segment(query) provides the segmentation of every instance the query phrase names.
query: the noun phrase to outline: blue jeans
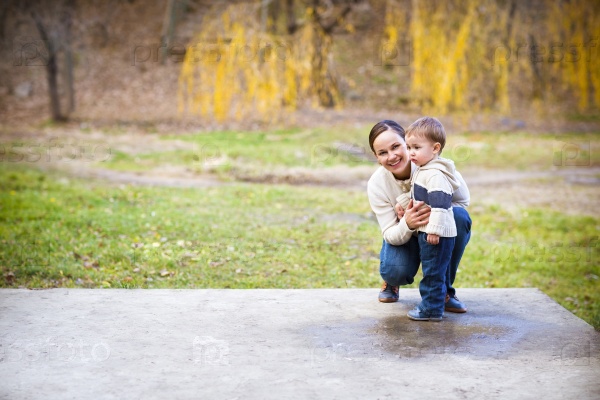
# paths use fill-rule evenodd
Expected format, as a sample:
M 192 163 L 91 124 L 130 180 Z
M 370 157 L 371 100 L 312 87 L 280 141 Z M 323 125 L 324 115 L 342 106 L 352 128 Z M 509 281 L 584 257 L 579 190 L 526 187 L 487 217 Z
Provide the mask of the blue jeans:
M 455 237 L 440 237 L 438 245 L 432 245 L 427 242 L 427 233 L 419 232 L 418 239 L 423 275 L 419 288 L 422 300 L 418 307 L 423 313 L 433 317 L 439 317 L 443 315 L 445 300 L 447 289 L 446 282 L 447 274 L 450 268 L 450 264 L 455 243 Z
M 414 236 L 406 243 L 399 246 L 389 245 L 384 239 L 380 255 L 380 274 L 384 281 L 393 286 L 399 286 L 413 283 L 421 262 L 420 249 L 418 238 Z M 459 264 L 465 249 L 470 239 L 471 233 L 471 219 L 466 209 L 458 207 L 452 207 L 457 228 L 457 233 L 450 263 L 445 279 L 446 291 L 451 296 L 455 296 L 455 290 L 452 286 L 454 282 Z

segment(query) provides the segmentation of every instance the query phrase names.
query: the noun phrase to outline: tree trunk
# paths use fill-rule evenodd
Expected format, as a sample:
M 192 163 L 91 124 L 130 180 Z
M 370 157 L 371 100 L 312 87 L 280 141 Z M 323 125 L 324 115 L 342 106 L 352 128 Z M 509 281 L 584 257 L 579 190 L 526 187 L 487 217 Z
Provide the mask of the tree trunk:
M 56 55 L 57 55 L 57 49 L 55 43 L 51 41 L 47 33 L 40 16 L 34 11 L 32 11 L 32 16 L 35 22 L 36 27 L 39 33 L 41 38 L 46 45 L 48 53 L 48 59 L 46 65 L 51 114 L 53 121 L 63 121 L 67 119 L 61 114 L 60 105 L 60 100 L 58 92 L 58 84 L 57 79 L 58 71 Z
M 67 112 L 72 113 L 75 109 L 74 79 L 73 76 L 73 63 L 72 40 L 71 31 L 73 14 L 75 5 L 74 0 L 68 0 L 66 4 L 67 10 L 65 14 L 65 43 L 64 47 L 65 55 L 65 82 L 67 90 Z
M 52 116 L 55 121 L 60 121 L 65 119 L 61 113 L 60 108 L 60 100 L 58 92 L 57 76 L 58 70 L 56 60 L 56 55 L 53 50 L 49 56 L 47 68 L 47 75 L 49 91 Z
M 543 88 L 543 78 L 538 64 L 540 62 L 538 59 L 539 54 L 537 54 L 538 48 L 534 35 L 531 32 L 529 35 L 530 51 L 530 55 L 529 59 L 530 61 L 534 79 L 533 80 L 532 95 L 534 99 L 538 99 L 542 98 Z
M 354 0 L 348 1 L 337 15 L 318 15 L 317 11 L 319 8 L 320 0 L 313 0 L 312 5 L 313 11 L 310 17 L 312 20 L 313 27 L 316 31 L 314 35 L 314 46 L 315 50 L 312 65 L 314 81 L 318 98 L 321 106 L 329 108 L 335 107 L 340 100 L 336 78 L 329 59 L 333 40 L 332 35 L 333 31 L 346 17 L 351 11 Z
M 333 108 L 336 104 L 336 98 L 335 93 L 336 89 L 335 84 L 331 79 L 327 58 L 330 50 L 330 37 L 323 33 L 316 33 L 314 44 L 315 48 L 314 57 L 312 61 L 313 77 L 313 81 L 316 86 L 316 90 L 320 105 L 327 108 Z M 319 26 L 315 26 L 314 29 L 320 29 Z
M 75 85 L 73 81 L 73 53 L 70 46 L 65 50 L 65 84 L 67 87 L 67 112 L 72 113 L 75 109 Z
M 161 64 L 164 64 L 166 59 L 168 55 L 169 49 L 171 45 L 173 37 L 175 24 L 176 20 L 176 8 L 177 4 L 176 0 L 168 0 L 167 3 L 165 15 L 161 36 L 161 58 Z
M 294 34 L 298 28 L 298 26 L 295 15 L 294 8 L 294 0 L 285 0 L 285 6 L 286 20 L 287 30 L 290 35 Z
M 75 102 L 73 70 L 73 59 L 71 47 L 69 46 L 65 51 L 65 82 L 67 89 L 67 112 L 70 113 L 74 112 L 75 108 Z
M 265 33 L 267 31 L 268 13 L 268 6 L 271 0 L 261 0 L 261 9 L 260 22 L 261 32 Z
M 0 7 L 0 40 L 4 40 L 4 39 L 6 35 L 7 25 L 6 23 L 9 10 L 10 3 L 3 3 Z

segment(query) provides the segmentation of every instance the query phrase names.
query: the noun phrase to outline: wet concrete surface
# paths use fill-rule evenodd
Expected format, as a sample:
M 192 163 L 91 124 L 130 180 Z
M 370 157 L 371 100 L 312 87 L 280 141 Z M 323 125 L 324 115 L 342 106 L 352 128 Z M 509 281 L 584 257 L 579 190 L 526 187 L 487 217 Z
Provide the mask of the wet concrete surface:
M 1 399 L 106 398 L 280 399 L 284 398 L 363 399 L 390 397 L 452 399 L 510 398 L 537 399 L 600 399 L 600 333 L 536 289 L 459 289 L 459 297 L 470 308 L 467 314 L 449 314 L 439 323 L 410 321 L 405 314 L 419 302 L 418 289 L 401 289 L 399 303 L 385 304 L 377 302 L 377 289 L 264 290 L 109 290 L 61 289 L 38 291 L 0 289 L 0 395 Z

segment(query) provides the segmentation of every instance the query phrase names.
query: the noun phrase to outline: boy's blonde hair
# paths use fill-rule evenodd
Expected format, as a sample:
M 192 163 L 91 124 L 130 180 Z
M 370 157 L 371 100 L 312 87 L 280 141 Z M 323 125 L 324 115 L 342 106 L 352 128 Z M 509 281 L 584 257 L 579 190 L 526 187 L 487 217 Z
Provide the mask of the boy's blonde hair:
M 445 145 L 446 139 L 445 129 L 439 120 L 433 117 L 422 117 L 411 124 L 407 129 L 405 135 L 407 139 L 412 136 L 421 137 L 425 138 L 434 142 L 439 142 L 441 146 L 440 149 L 440 155 Z

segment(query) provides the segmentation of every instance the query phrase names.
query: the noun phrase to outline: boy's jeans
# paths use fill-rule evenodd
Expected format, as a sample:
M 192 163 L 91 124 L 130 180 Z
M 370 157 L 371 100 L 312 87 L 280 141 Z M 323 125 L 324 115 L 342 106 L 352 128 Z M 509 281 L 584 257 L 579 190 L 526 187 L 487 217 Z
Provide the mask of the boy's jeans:
M 452 257 L 452 253 L 455 243 L 455 237 L 440 237 L 438 245 L 432 245 L 427 242 L 427 234 L 423 232 L 418 232 L 418 238 L 423 275 L 419 288 L 422 300 L 418 307 L 425 314 L 432 317 L 439 317 L 443 315 L 444 310 L 445 298 L 447 290 L 446 279 Z
M 419 243 L 417 237 L 413 236 L 408 242 L 402 245 L 398 246 L 391 245 L 384 241 L 382 247 L 380 254 L 380 274 L 384 281 L 393 286 L 407 285 L 413 283 L 421 262 Z M 471 236 L 471 220 L 469 214 L 464 208 L 454 207 L 453 211 L 457 229 L 457 235 L 452 253 L 452 258 L 445 278 L 446 292 L 451 296 L 455 296 L 455 289 L 452 287 L 460 261 Z

